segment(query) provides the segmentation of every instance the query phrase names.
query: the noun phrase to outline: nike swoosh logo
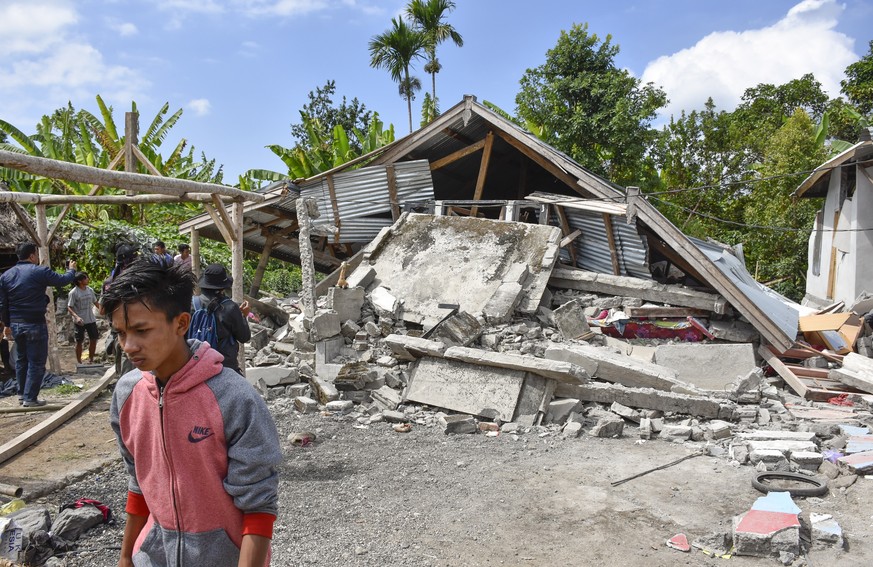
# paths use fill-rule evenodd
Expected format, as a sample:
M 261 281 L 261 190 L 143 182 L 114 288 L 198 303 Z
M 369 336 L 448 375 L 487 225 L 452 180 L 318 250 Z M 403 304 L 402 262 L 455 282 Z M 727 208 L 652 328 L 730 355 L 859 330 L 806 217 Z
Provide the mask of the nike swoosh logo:
M 198 443 L 212 436 L 213 434 L 214 433 L 210 433 L 204 436 L 200 436 L 196 437 L 192 434 L 194 433 L 189 432 L 188 438 L 189 442 L 194 443 Z

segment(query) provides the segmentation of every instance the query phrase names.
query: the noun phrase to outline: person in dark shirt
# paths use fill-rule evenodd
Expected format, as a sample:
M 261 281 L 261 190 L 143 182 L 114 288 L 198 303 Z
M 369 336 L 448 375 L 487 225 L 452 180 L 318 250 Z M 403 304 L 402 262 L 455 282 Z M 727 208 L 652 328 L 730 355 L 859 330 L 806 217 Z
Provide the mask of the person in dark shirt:
M 225 296 L 225 290 L 232 286 L 233 280 L 227 273 L 223 265 L 219 264 L 210 264 L 205 270 L 198 283 L 202 295 L 194 297 L 193 303 L 195 310 L 202 308 L 214 310 L 217 324 L 218 345 L 211 345 L 224 356 L 224 366 L 242 374 L 238 363 L 239 344 L 248 342 L 251 338 L 251 331 L 246 319 L 250 310 L 247 301 L 240 305 Z
M 73 282 L 76 272 L 76 261 L 67 262 L 68 271 L 63 276 L 44 266 L 40 266 L 36 244 L 26 241 L 16 248 L 18 263 L 0 276 L 0 318 L 7 328 L 4 332 L 14 340 L 17 352 L 15 363 L 20 403 L 26 407 L 41 406 L 47 402 L 38 399 L 44 375 L 48 353 L 48 332 L 46 320 L 46 311 L 49 301 L 46 291 L 47 286 L 64 286 Z

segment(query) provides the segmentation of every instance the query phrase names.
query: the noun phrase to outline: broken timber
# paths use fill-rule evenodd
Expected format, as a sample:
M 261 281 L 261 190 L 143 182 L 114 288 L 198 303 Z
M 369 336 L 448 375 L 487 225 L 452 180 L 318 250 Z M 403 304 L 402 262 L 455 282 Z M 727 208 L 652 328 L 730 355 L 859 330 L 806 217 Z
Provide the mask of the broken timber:
M 721 314 L 727 313 L 728 305 L 725 299 L 719 295 L 694 290 L 681 286 L 662 284 L 654 281 L 631 277 L 619 276 L 566 268 L 555 268 L 552 272 L 549 284 L 556 287 L 620 296 L 637 297 L 643 300 L 705 310 Z
M 855 388 L 849 388 L 839 381 L 829 377 L 827 371 L 816 372 L 812 369 L 789 364 L 782 361 L 772 347 L 765 345 L 761 345 L 758 350 L 760 355 L 799 396 L 812 401 L 826 401 L 843 393 L 856 392 Z
M 114 368 L 109 368 L 100 381 L 91 388 L 83 393 L 75 400 L 71 402 L 63 409 L 54 415 L 8 442 L 0 446 L 0 464 L 6 461 L 48 435 L 90 404 L 116 377 Z

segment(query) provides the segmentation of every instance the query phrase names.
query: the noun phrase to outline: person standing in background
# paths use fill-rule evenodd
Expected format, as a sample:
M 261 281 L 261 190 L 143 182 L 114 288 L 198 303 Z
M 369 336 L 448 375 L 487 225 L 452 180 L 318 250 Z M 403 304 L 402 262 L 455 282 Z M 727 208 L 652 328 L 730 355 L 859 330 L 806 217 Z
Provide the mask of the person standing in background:
M 44 375 L 48 353 L 48 331 L 46 319 L 46 311 L 49 301 L 46 291 L 47 286 L 64 286 L 73 282 L 76 274 L 76 261 L 67 261 L 68 270 L 64 275 L 58 274 L 48 267 L 39 265 L 37 246 L 31 242 L 23 242 L 17 248 L 18 263 L 0 276 L 0 320 L 9 327 L 16 347 L 16 376 L 18 383 L 19 402 L 26 407 L 44 406 L 46 402 L 38 399 Z
M 166 246 L 164 242 L 159 240 L 155 242 L 153 247 L 154 255 L 153 255 L 155 259 L 164 263 L 168 266 L 172 266 L 174 261 L 173 256 L 166 250 Z
M 179 254 L 173 257 L 173 263 L 177 265 L 182 265 L 188 268 L 188 269 L 192 269 L 192 258 L 190 254 L 190 245 L 182 243 L 178 247 Z
M 84 338 L 86 331 L 89 338 L 89 363 L 93 364 L 96 350 L 96 345 L 99 335 L 93 307 L 100 308 L 94 290 L 88 286 L 89 276 L 83 272 L 78 272 L 74 279 L 75 287 L 69 292 L 67 308 L 72 317 L 75 327 L 76 354 L 77 362 L 81 365 Z

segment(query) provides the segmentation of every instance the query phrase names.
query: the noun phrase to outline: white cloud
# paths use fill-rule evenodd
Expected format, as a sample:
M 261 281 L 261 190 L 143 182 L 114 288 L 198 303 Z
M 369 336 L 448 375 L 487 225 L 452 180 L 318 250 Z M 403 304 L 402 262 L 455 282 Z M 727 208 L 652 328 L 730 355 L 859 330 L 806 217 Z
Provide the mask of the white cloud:
M 190 101 L 186 106 L 197 116 L 203 116 L 208 114 L 211 109 L 211 105 L 209 100 L 204 98 L 196 99 Z
M 31 0 L 27 2 L 13 2 L 0 5 L 0 21 L 4 22 L 4 39 L 0 43 L 0 112 L 1 117 L 27 131 L 40 117 L 70 102 L 77 106 L 93 102 L 95 95 L 100 94 L 107 100 L 116 100 L 125 104 L 145 91 L 149 84 L 136 70 L 105 60 L 103 54 L 83 36 L 78 26 L 82 24 L 78 14 L 71 3 L 63 0 Z
M 176 13 L 218 14 L 226 11 L 222 1 L 218 0 L 160 0 L 157 5 L 160 10 Z
M 128 22 L 110 22 L 109 25 L 110 29 L 117 32 L 121 37 L 126 37 L 138 34 L 138 29 L 135 24 Z
M 266 15 L 287 16 L 302 15 L 323 10 L 330 7 L 331 3 L 327 0 L 230 0 L 241 11 L 247 15 L 252 16 L 262 16 Z
M 57 41 L 57 34 L 67 27 L 78 22 L 78 15 L 70 3 L 58 0 L 26 0 L 0 4 L 0 22 L 3 22 L 3 37 L 0 43 L 0 57 L 18 53 L 39 53 Z
M 678 115 L 683 109 L 687 112 L 702 109 L 708 97 L 712 97 L 718 109 L 732 111 L 738 104 L 744 91 L 761 83 L 780 85 L 811 72 L 830 96 L 839 95 L 839 82 L 846 66 L 858 59 L 852 50 L 854 40 L 834 29 L 845 8 L 835 0 L 803 0 L 790 9 L 781 20 L 770 26 L 754 30 L 713 32 L 692 46 L 668 56 L 663 56 L 649 63 L 641 78 L 644 83 L 651 82 L 664 88 L 670 101 L 662 116 Z

